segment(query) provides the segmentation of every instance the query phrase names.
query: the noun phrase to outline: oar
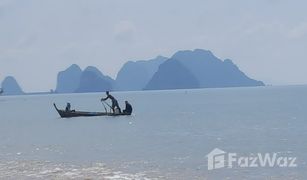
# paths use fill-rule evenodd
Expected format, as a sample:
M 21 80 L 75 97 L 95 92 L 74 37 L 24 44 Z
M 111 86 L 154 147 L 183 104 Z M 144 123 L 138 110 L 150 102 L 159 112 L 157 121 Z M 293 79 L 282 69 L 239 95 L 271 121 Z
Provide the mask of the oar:
M 107 112 L 107 110 L 104 103 L 101 101 L 101 103 L 103 104 L 106 114 Z
M 109 105 L 110 111 L 110 113 L 112 109 L 112 105 L 111 107 L 107 102 L 103 101 L 101 102 L 104 102 L 108 107 Z

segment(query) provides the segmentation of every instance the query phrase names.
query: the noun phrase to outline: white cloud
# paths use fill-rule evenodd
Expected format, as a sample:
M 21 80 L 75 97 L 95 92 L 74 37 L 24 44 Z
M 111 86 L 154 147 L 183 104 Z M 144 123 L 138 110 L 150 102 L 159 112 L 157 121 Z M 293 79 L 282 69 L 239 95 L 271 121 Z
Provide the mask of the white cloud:
M 296 39 L 301 38 L 307 36 L 307 22 L 302 22 L 304 23 L 301 23 L 290 30 L 289 35 L 288 33 L 289 38 Z
M 233 1 L 225 0 L 195 0 L 191 1 L 161 0 L 131 0 L 127 1 L 119 0 L 93 0 L 89 1 L 79 0 L 46 0 L 42 1 L 34 0 L 0 0 L 0 79 L 7 75 L 12 75 L 23 84 L 26 91 L 41 91 L 55 88 L 56 74 L 73 63 L 79 64 L 83 67 L 90 65 L 96 66 L 105 73 L 114 77 L 122 65 L 128 60 L 143 59 L 148 59 L 158 55 L 170 56 L 178 50 L 200 48 L 212 50 L 216 55 L 222 58 L 231 58 L 248 74 L 252 74 L 254 78 L 262 80 L 272 79 L 272 83 L 277 82 L 302 82 L 307 83 L 306 60 L 306 52 L 307 22 L 307 13 L 306 9 L 307 1 L 301 0 L 294 1 L 288 0 L 263 0 L 255 1 L 237 0 Z M 292 71 L 293 76 L 289 76 L 288 70 L 288 66 L 293 66 Z M 272 70 L 277 64 L 280 71 Z
M 134 24 L 130 21 L 121 21 L 115 25 L 114 30 L 114 35 L 116 40 L 122 42 L 130 42 L 134 40 L 135 36 L 136 28 Z

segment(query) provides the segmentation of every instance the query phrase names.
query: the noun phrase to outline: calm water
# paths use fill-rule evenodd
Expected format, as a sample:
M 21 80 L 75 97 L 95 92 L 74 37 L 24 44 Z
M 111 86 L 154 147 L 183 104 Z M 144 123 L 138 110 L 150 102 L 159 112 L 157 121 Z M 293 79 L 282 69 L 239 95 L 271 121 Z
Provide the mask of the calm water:
M 73 108 L 78 110 L 103 111 L 103 106 L 99 100 L 104 94 L 79 94 L 36 96 L 0 97 L 0 179 L 43 179 L 47 178 L 108 179 L 306 179 L 307 172 L 307 86 L 240 88 L 143 92 L 114 93 L 123 107 L 124 100 L 129 100 L 134 107 L 134 114 L 130 117 L 101 117 L 61 119 L 52 106 L 53 101 L 60 107 L 64 109 L 66 102 L 70 102 Z M 208 171 L 206 155 L 215 148 L 219 148 L 225 151 L 244 154 L 274 152 L 297 157 L 298 168 L 245 168 L 223 169 Z

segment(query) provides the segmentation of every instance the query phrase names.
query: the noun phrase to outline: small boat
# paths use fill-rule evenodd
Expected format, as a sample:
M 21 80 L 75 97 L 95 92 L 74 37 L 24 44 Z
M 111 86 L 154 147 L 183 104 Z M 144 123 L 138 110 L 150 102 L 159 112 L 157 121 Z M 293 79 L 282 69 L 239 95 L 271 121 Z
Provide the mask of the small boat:
M 85 117 L 102 116 L 129 116 L 130 114 L 123 113 L 119 113 L 103 112 L 89 112 L 81 111 L 77 111 L 71 110 L 73 111 L 68 111 L 62 110 L 57 108 L 56 104 L 55 103 L 53 104 L 58 113 L 61 117 L 62 118 L 80 117 Z

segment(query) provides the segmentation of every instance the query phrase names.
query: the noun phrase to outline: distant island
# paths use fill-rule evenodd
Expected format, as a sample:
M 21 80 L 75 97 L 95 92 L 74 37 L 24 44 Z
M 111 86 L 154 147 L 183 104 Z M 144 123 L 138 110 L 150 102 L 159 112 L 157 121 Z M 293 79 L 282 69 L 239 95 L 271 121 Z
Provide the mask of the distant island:
M 99 92 L 110 91 L 114 89 L 114 87 L 115 81 L 111 78 L 110 77 L 105 75 L 99 71 L 96 67 L 90 66 L 89 65 L 82 73 L 79 81 L 79 85 L 78 87 L 74 92 L 78 93 L 95 92 Z
M 243 72 L 229 59 L 223 60 L 219 59 L 210 51 L 200 49 L 179 51 L 169 58 L 161 56 L 148 60 L 129 61 L 125 63 L 118 73 L 115 80 L 104 74 L 96 67 L 90 66 L 82 70 L 78 65 L 74 64 L 62 71 L 58 73 L 57 80 L 56 90 L 51 93 L 79 93 L 94 92 L 115 91 L 129 91 L 152 90 L 185 89 L 208 88 L 240 87 L 261 86 L 266 85 L 261 81 L 255 80 L 249 77 Z M 10 76 L 6 78 L 2 83 L 3 95 L 16 95 L 25 94 L 14 78 Z
M 23 91 L 17 82 L 14 77 L 10 76 L 9 76 L 5 78 L 1 84 L 1 92 L 0 94 L 5 95 L 23 95 L 24 93 Z
M 168 89 L 167 86 L 160 86 L 163 84 L 173 84 L 175 88 L 212 88 L 235 87 L 262 86 L 266 85 L 262 82 L 250 78 L 239 69 L 231 60 L 227 59 L 223 61 L 213 55 L 213 53 L 209 51 L 198 49 L 192 51 L 188 50 L 184 51 L 180 51 L 174 54 L 168 61 L 177 61 L 177 63 L 168 63 L 168 67 L 165 67 L 165 64 L 162 64 L 159 69 L 155 74 L 153 78 L 160 76 L 160 80 L 155 83 L 157 85 L 153 85 L 151 81 L 145 89 Z M 189 80 L 182 77 L 182 73 L 183 73 L 189 76 Z M 195 86 L 195 83 L 189 84 L 188 80 L 192 82 L 197 81 L 199 86 Z M 168 80 L 170 76 L 174 76 L 173 81 Z M 176 69 L 179 67 L 178 63 L 182 66 L 181 70 Z M 179 80 L 175 79 L 177 76 Z M 167 80 L 170 82 L 166 82 Z
M 200 87 L 199 83 L 197 79 L 192 72 L 179 61 L 175 59 L 169 59 L 160 65 L 159 68 L 147 84 L 144 89 L 147 90 L 155 90 L 176 89 L 187 89 L 198 88 Z
M 78 65 L 74 64 L 67 69 L 59 73 L 57 79 L 57 86 L 55 92 L 60 93 L 73 93 L 94 92 L 99 92 L 113 89 L 114 80 L 111 78 L 102 74 L 96 67 L 91 66 L 87 67 L 83 72 L 81 69 Z
M 131 91 L 136 91 L 143 90 L 151 79 L 152 79 L 154 75 L 158 70 L 159 66 L 167 60 L 168 58 L 161 56 L 156 57 L 156 58 L 148 60 L 130 61 L 124 64 L 124 65 L 120 70 L 117 75 L 116 80 L 116 90 Z

